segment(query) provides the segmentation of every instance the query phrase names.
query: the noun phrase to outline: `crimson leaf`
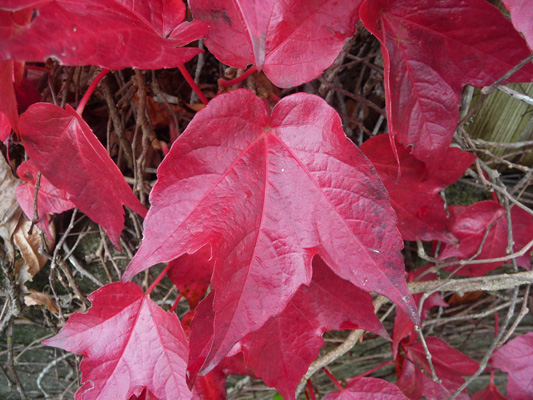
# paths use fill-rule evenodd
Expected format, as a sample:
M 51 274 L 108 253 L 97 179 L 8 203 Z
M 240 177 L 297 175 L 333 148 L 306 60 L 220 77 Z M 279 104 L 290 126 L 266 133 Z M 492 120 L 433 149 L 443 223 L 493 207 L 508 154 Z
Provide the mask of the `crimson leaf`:
M 345 39 L 353 35 L 361 0 L 340 0 L 336 1 L 320 0 L 311 2 L 303 0 L 219 0 L 215 2 L 208 0 L 191 0 L 190 4 L 194 17 L 208 23 L 210 32 L 205 44 L 219 60 L 234 67 L 245 68 L 249 64 L 255 64 L 259 70 L 263 70 L 274 84 L 281 87 L 296 86 L 316 78 L 331 65 L 343 47 Z
M 402 309 L 398 309 L 396 312 L 393 331 L 393 342 L 392 346 L 393 352 L 393 356 L 396 357 L 399 344 L 403 339 L 408 337 L 411 335 L 410 341 L 415 341 L 417 336 L 412 334 L 415 332 L 415 326 Z M 448 307 L 448 305 L 438 292 L 432 294 L 424 301 L 420 315 L 421 323 L 425 320 L 430 309 L 435 306 Z M 424 281 L 436 279 L 437 275 L 433 272 L 429 273 L 428 270 L 433 267 L 432 263 L 427 265 L 423 266 L 414 271 L 410 271 L 407 278 L 407 282 L 420 281 Z M 423 295 L 421 292 L 413 295 L 416 304 L 418 305 Z
M 37 224 L 43 232 L 45 232 L 50 236 L 48 214 L 58 214 L 62 212 L 76 207 L 74 203 L 67 199 L 67 193 L 51 184 L 46 177 L 41 176 L 40 181 L 40 186 L 37 196 L 37 205 L 38 217 Z M 32 161 L 29 160 L 24 162 L 18 167 L 17 172 L 18 177 L 27 183 L 18 186 L 16 190 L 17 200 L 27 218 L 33 221 L 34 213 L 34 206 L 35 186 L 39 171 Z
M 480 391 L 475 393 L 471 398 L 471 400 L 505 400 L 506 398 L 507 397 L 503 396 L 491 380 L 487 386 L 486 388 Z
M 26 151 L 41 173 L 56 187 L 67 192 L 67 199 L 105 230 L 116 248 L 120 249 L 119 237 L 124 225 L 124 215 L 123 204 L 140 215 L 145 216 L 146 210 L 135 196 L 117 166 L 111 159 L 103 146 L 97 139 L 87 124 L 73 108 L 67 105 L 65 110 L 49 103 L 38 103 L 33 105 L 21 116 L 19 124 L 21 136 L 24 142 Z
M 452 218 L 450 231 L 459 239 L 459 245 L 445 245 L 438 259 L 444 259 L 455 257 L 462 259 L 467 259 L 477 254 L 479 247 L 483 244 L 481 251 L 476 259 L 485 259 L 505 256 L 507 244 L 507 225 L 504 208 L 494 201 L 482 201 L 467 207 L 450 207 Z M 479 264 L 470 264 L 463 267 L 457 272 L 458 275 L 481 276 L 493 269 L 502 265 L 503 261 Z M 452 272 L 457 268 L 457 264 L 446 268 Z
M 399 251 L 402 243 L 388 197 L 372 165 L 344 134 L 338 114 L 319 97 L 301 93 L 281 99 L 270 115 L 262 100 L 244 88 L 219 96 L 196 115 L 158 169 L 158 180 L 151 193 L 151 207 L 144 224 L 144 241 L 123 276 L 125 280 L 156 263 L 169 261 L 187 253 L 194 253 L 207 243 L 211 243 L 215 267 L 211 281 L 214 291 L 214 340 L 201 372 L 208 372 L 247 334 L 258 329 L 272 316 L 281 312 L 300 285 L 311 283 L 311 259 L 318 253 L 336 274 L 366 291 L 382 293 L 403 308 L 416 322 L 418 314 L 406 285 Z
M 447 0 L 436 7 L 434 0 L 367 0 L 361 5 L 360 13 L 363 23 L 381 42 L 384 61 L 386 104 L 390 132 L 398 137 L 404 145 L 414 145 L 413 155 L 434 170 L 444 158 L 458 120 L 458 108 L 462 87 L 467 84 L 479 87 L 491 84 L 530 54 L 526 44 L 509 21 L 505 19 L 499 10 L 484 0 Z M 516 81 L 531 81 L 533 77 L 533 66 L 528 65 L 511 78 Z
M 401 144 L 397 145 L 397 152 L 401 169 L 401 176 L 398 180 L 398 163 L 393 152 L 388 135 L 381 135 L 364 142 L 361 149 L 374 165 L 391 198 L 391 203 L 398 216 L 399 222 L 398 226 L 404 240 L 440 240 L 453 243 L 457 240 L 447 232 L 447 219 L 444 201 L 439 194 L 440 190 L 455 182 L 474 161 L 475 157 L 454 147 L 448 148 L 443 162 L 433 171 L 428 171 L 422 162 L 418 160 Z
M 437 376 L 442 382 L 433 381 L 430 375 L 430 369 L 422 343 L 418 341 L 402 347 L 407 358 L 399 357 L 397 366 L 400 371 L 397 384 L 404 394 L 413 400 L 420 400 L 423 396 L 427 400 L 447 400 L 464 382 L 463 376 L 473 375 L 478 370 L 478 363 L 451 347 L 444 341 L 436 337 L 427 337 L 426 341 Z M 457 398 L 461 400 L 469 399 L 466 392 L 462 392 Z
M 260 330 L 251 333 L 241 341 L 246 361 L 258 376 L 268 385 L 277 389 L 284 399 L 292 400 L 299 383 L 311 363 L 317 358 L 320 348 L 325 344 L 321 334 L 328 330 L 355 329 L 364 329 L 389 339 L 389 336 L 375 315 L 371 296 L 334 274 L 320 258 L 316 257 L 313 262 L 313 279 L 310 286 L 301 286 L 281 314 L 270 318 Z
M 533 8 L 531 7 L 531 3 L 527 0 L 502 0 L 502 2 L 505 6 L 510 12 L 512 22 L 516 29 L 523 34 L 530 48 L 533 49 L 533 25 L 531 22 L 533 19 Z
M 324 396 L 323 400 L 357 400 L 361 399 L 374 400 L 407 400 L 408 398 L 404 396 L 398 387 L 382 379 L 370 378 L 359 378 L 351 380 L 349 384 L 341 391 L 332 392 Z
M 185 378 L 186 361 L 188 357 L 188 344 L 177 316 L 164 311 L 145 295 L 139 286 L 133 283 L 112 283 L 101 288 L 89 296 L 93 305 L 86 314 L 74 313 L 57 336 L 42 342 L 46 345 L 58 347 L 74 353 L 83 354 L 84 358 L 81 364 L 83 386 L 76 393 L 76 400 L 105 399 L 126 399 L 133 395 L 139 396 L 145 388 L 159 399 L 174 400 L 191 399 L 191 393 L 186 385 Z
M 177 259 L 170 262 L 170 268 L 167 274 L 169 278 L 175 285 L 181 294 L 188 300 L 191 309 L 192 311 L 204 296 L 209 286 L 213 270 L 213 264 L 211 246 L 207 245 L 193 254 L 184 254 Z
M 509 400 L 523 400 L 533 398 L 533 332 L 529 332 L 512 340 L 496 351 L 492 356 L 492 362 L 493 366 L 508 373 L 507 394 Z
M 113 69 L 132 67 L 147 69 L 154 69 L 175 67 L 182 64 L 202 51 L 197 48 L 182 48 L 185 44 L 202 37 L 207 33 L 206 25 L 198 21 L 179 24 L 185 16 L 185 6 L 182 1 L 164 0 L 147 2 L 142 0 L 125 1 L 115 0 L 57 0 L 38 5 L 38 15 L 24 31 L 16 35 L 0 48 L 0 59 L 7 59 L 41 61 L 48 57 L 54 57 L 64 64 L 71 65 L 98 65 Z

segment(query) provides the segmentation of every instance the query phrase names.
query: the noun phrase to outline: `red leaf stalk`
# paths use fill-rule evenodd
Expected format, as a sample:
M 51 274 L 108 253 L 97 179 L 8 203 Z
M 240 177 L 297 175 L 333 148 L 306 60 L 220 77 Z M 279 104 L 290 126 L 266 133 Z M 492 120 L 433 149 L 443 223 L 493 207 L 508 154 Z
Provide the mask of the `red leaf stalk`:
M 246 71 L 241 75 L 231 80 L 219 79 L 218 81 L 219 85 L 225 87 L 229 87 L 237 84 L 243 81 L 257 70 L 257 69 L 256 65 L 253 65 Z
M 366 372 L 355 377 L 353 378 L 360 378 L 365 377 L 378 370 L 384 367 L 393 363 L 393 362 L 394 361 L 390 360 Z
M 108 69 L 102 69 L 96 77 L 92 82 L 81 100 L 76 111 L 81 116 L 88 101 L 88 100 L 100 82 L 110 70 Z
M 189 73 L 184 64 L 182 64 L 178 66 L 179 71 L 180 71 L 187 82 L 192 89 L 198 96 L 202 103 L 206 105 L 208 104 L 208 100 Z
M 310 379 L 308 379 L 307 382 L 307 390 L 309 394 L 311 400 L 316 400 L 316 399 L 312 385 Z
M 339 382 L 332 374 L 327 368 L 323 367 L 322 369 L 326 374 L 341 391 L 345 389 L 344 388 Z
M 150 286 L 145 293 L 146 296 L 149 296 L 150 294 L 157 285 L 163 278 L 166 274 L 170 268 L 172 264 L 170 262 L 163 270 Z
M 177 298 L 169 311 L 171 313 L 173 313 L 179 302 L 183 296 L 181 292 Z

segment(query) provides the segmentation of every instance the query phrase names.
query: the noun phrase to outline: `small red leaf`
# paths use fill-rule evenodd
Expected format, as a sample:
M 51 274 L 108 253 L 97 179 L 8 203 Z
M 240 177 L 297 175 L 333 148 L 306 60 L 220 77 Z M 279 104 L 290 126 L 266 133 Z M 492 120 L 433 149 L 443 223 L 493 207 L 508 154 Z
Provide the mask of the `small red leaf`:
M 449 207 L 453 217 L 450 230 L 459 241 L 459 245 L 445 245 L 439 257 L 442 260 L 453 257 L 461 259 L 468 259 L 476 254 L 484 239 L 483 247 L 476 259 L 486 259 L 506 256 L 507 238 L 507 223 L 504 208 L 494 201 L 481 201 L 465 208 Z M 481 276 L 502 265 L 503 261 L 479 264 L 470 264 L 463 267 L 457 272 L 458 275 L 475 276 Z M 458 265 L 453 265 L 445 268 L 450 271 L 456 270 Z M 487 233 L 487 229 L 491 225 L 491 230 Z
M 106 231 L 115 247 L 120 249 L 119 237 L 124 226 L 124 204 L 144 218 L 146 210 L 135 196 L 116 165 L 111 159 L 103 146 L 97 139 L 87 124 L 72 107 L 66 104 L 66 110 L 48 103 L 33 104 L 20 118 L 20 133 L 25 145 L 26 151 L 36 166 L 53 185 L 67 193 L 67 200 L 71 201 L 83 212 Z
M 454 147 L 448 148 L 443 162 L 432 171 L 428 171 L 422 162 L 418 160 L 401 144 L 397 144 L 397 152 L 401 169 L 401 176 L 398 180 L 398 163 L 392 149 L 388 135 L 380 135 L 364 142 L 361 149 L 372 162 L 376 168 L 379 176 L 386 188 L 390 196 L 392 205 L 397 214 L 399 221 L 398 226 L 404 240 L 439 240 L 453 243 L 457 240 L 447 232 L 447 219 L 444 201 L 439 195 L 440 191 L 457 180 L 472 163 L 475 157 Z
M 444 160 L 457 123 L 461 89 L 467 84 L 479 87 L 490 85 L 530 54 L 526 44 L 509 21 L 505 19 L 499 10 L 484 0 L 448 0 L 436 6 L 434 0 L 366 0 L 361 7 L 360 14 L 365 27 L 381 41 L 384 61 L 386 105 L 390 132 L 397 136 L 404 145 L 414 145 L 413 155 L 434 170 Z M 530 82 L 533 78 L 533 66 L 528 65 L 513 76 L 511 80 Z
M 133 395 L 140 396 L 144 388 L 159 399 L 174 400 L 191 399 L 191 394 L 185 383 L 186 361 L 188 357 L 188 344 L 176 314 L 165 312 L 144 294 L 138 285 L 132 283 L 111 283 L 88 296 L 94 306 L 85 314 L 74 313 L 57 336 L 42 342 L 47 345 L 61 348 L 71 352 L 85 355 L 81 364 L 83 386 L 76 393 L 76 400 L 105 399 L 127 399 Z
M 320 348 L 325 344 L 322 336 L 325 331 L 347 329 L 363 329 L 378 334 L 389 340 L 389 336 L 375 315 L 370 295 L 335 275 L 319 257 L 315 257 L 313 264 L 313 280 L 309 286 L 302 285 L 290 301 L 282 313 L 269 319 L 262 328 L 248 335 L 241 341 L 246 361 L 254 371 L 268 386 L 275 387 L 285 400 L 294 400 L 296 388 L 312 362 L 317 358 Z
M 247 90 L 236 90 L 217 97 L 193 119 L 158 169 L 158 180 L 151 193 L 151 208 L 145 221 L 143 243 L 123 276 L 125 280 L 156 263 L 169 261 L 187 253 L 193 253 L 208 243 L 212 245 L 215 268 L 211 281 L 214 291 L 214 340 L 201 372 L 208 372 L 247 334 L 258 329 L 272 316 L 281 312 L 300 285 L 311 282 L 311 258 L 318 253 L 336 274 L 365 290 L 382 293 L 403 308 L 416 321 L 417 313 L 406 285 L 399 251 L 402 243 L 387 195 L 372 165 L 344 134 L 338 114 L 319 97 L 300 93 L 281 99 L 270 115 L 263 101 Z
M 533 398 L 533 332 L 529 332 L 510 341 L 495 352 L 492 356 L 492 362 L 493 366 L 508 373 L 507 396 L 508 400 L 524 400 Z
M 50 183 L 47 178 L 41 175 L 40 184 L 37 199 L 37 203 L 38 217 L 37 224 L 42 231 L 47 233 L 51 238 L 52 236 L 49 230 L 49 225 L 48 214 L 58 214 L 76 207 L 74 203 L 67 199 L 68 195 L 65 191 L 57 188 Z M 17 172 L 18 177 L 26 182 L 18 186 L 16 190 L 17 200 L 27 218 L 33 221 L 34 213 L 34 204 L 35 186 L 38 174 L 38 170 L 33 161 L 29 160 L 24 162 L 18 167 Z
M 345 39 L 353 35 L 358 15 L 358 10 L 362 0 L 319 1 L 293 0 L 286 1 L 276 0 L 219 0 L 215 2 L 208 0 L 191 0 L 190 4 L 194 17 L 208 23 L 210 32 L 205 44 L 217 58 L 226 64 L 240 68 L 246 68 L 248 64 L 255 64 L 259 70 L 263 70 L 274 84 L 281 87 L 296 86 L 316 78 L 333 63 L 343 47 Z
M 167 274 L 169 278 L 183 296 L 188 300 L 191 310 L 193 310 L 204 296 L 209 286 L 213 270 L 213 260 L 211 246 L 208 244 L 194 254 L 184 254 L 177 259 L 170 262 L 171 266 Z
M 192 40 L 201 39 L 207 32 L 207 26 L 199 21 L 181 23 L 185 15 L 185 6 L 182 1 L 164 0 L 159 1 L 81 0 L 56 0 L 39 5 L 37 16 L 28 28 L 8 41 L 0 50 L 0 59 L 11 59 L 24 61 L 42 61 L 50 56 L 58 59 L 62 64 L 73 65 L 97 65 L 112 69 L 120 69 L 131 67 L 150 69 L 171 68 L 182 64 L 201 52 L 198 48 L 191 47 L 181 48 Z
M 506 400 L 506 397 L 502 395 L 498 389 L 494 384 L 493 382 L 489 382 L 489 383 L 486 388 L 472 395 L 471 400 Z
M 464 382 L 463 377 L 473 375 L 479 367 L 478 363 L 474 361 L 462 353 L 454 349 L 441 339 L 434 337 L 427 337 L 426 342 L 431 355 L 436 374 L 442 382 L 434 382 L 430 375 L 430 369 L 423 346 L 420 341 L 412 343 L 403 347 L 406 357 L 399 360 L 398 386 L 406 396 L 413 400 L 418 400 L 424 397 L 428 400 L 447 400 Z M 457 398 L 461 400 L 465 400 L 469 398 L 466 392 L 462 392 Z
M 405 338 L 413 334 L 414 330 L 415 326 L 412 321 L 402 309 L 397 309 L 394 323 L 393 334 L 393 342 L 392 346 L 393 352 L 393 356 L 396 357 L 397 355 L 399 343 Z M 434 293 L 425 300 L 420 314 L 421 324 L 425 320 L 430 309 L 435 306 L 448 307 L 448 305 L 439 293 Z M 409 272 L 407 279 L 408 282 L 419 281 L 424 281 L 436 279 L 436 273 L 428 273 L 427 271 L 435 265 L 429 264 L 416 269 L 418 270 Z M 413 294 L 414 301 L 418 305 L 424 293 Z M 415 341 L 417 337 L 413 336 L 411 340 Z
M 349 384 L 341 391 L 332 392 L 324 396 L 323 400 L 358 400 L 362 399 L 371 400 L 409 400 L 402 393 L 398 387 L 384 380 L 375 378 L 370 378 L 358 378 L 351 380 Z

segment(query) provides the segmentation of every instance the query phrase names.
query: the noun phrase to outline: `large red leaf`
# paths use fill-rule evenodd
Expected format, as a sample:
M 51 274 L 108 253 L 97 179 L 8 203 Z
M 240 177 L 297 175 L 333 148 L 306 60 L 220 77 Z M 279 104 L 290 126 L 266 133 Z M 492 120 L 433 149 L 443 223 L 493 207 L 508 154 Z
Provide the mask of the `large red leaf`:
M 191 399 L 191 394 L 185 382 L 186 361 L 188 357 L 188 344 L 176 314 L 165 312 L 144 294 L 140 287 L 133 283 L 112 283 L 101 288 L 89 296 L 93 305 L 87 314 L 74 313 L 57 336 L 42 342 L 47 345 L 61 348 L 74 353 L 83 354 L 84 358 L 81 364 L 83 386 L 76 393 L 76 400 L 103 399 L 128 399 L 131 395 L 139 396 L 145 388 L 158 399 L 175 400 Z
M 444 201 L 439 194 L 441 190 L 455 182 L 474 161 L 475 157 L 454 147 L 450 147 L 446 150 L 446 156 L 442 163 L 432 171 L 428 171 L 424 164 L 418 160 L 401 144 L 397 144 L 397 152 L 401 168 L 401 174 L 398 180 L 398 163 L 395 157 L 388 135 L 380 135 L 363 143 L 361 149 L 374 165 L 391 198 L 391 203 L 398 216 L 398 226 L 404 240 L 440 240 L 453 243 L 457 240 L 446 231 L 448 224 Z
M 405 400 L 409 399 L 398 389 L 398 387 L 382 379 L 370 378 L 359 378 L 351 380 L 349 384 L 341 391 L 332 392 L 323 397 L 323 400 L 358 400 L 362 399 L 369 400 Z
M 124 204 L 144 218 L 146 210 L 135 196 L 117 166 L 111 159 L 103 146 L 97 139 L 87 124 L 73 108 L 67 105 L 65 110 L 49 103 L 38 103 L 31 106 L 20 118 L 20 133 L 25 145 L 26 152 L 42 174 L 57 188 L 65 191 L 69 200 L 106 231 L 115 247 L 120 248 L 119 236 L 124 226 Z
M 316 257 L 313 262 L 313 277 L 310 286 L 301 286 L 281 314 L 270 318 L 261 329 L 248 335 L 241 341 L 247 363 L 251 366 L 256 375 L 262 379 L 268 386 L 275 387 L 285 400 L 293 400 L 297 386 L 313 361 L 317 358 L 320 348 L 325 344 L 322 335 L 326 330 L 362 329 L 379 334 L 388 340 L 389 336 L 375 315 L 370 295 L 335 275 L 320 258 Z
M 431 355 L 436 374 L 442 382 L 434 382 L 429 374 L 430 369 L 423 346 L 420 341 L 412 343 L 407 346 L 402 346 L 406 356 L 400 358 L 397 366 L 398 378 L 397 385 L 407 397 L 413 400 L 418 400 L 423 397 L 427 400 L 447 400 L 464 382 L 463 377 L 472 375 L 478 370 L 478 363 L 451 347 L 444 341 L 436 337 L 427 337 L 426 342 Z M 465 400 L 469 398 L 466 392 L 462 392 L 456 399 Z
M 28 28 L 8 41 L 5 46 L 0 47 L 0 59 L 7 59 L 41 61 L 48 57 L 54 57 L 63 64 L 72 65 L 98 65 L 113 69 L 132 67 L 154 69 L 175 67 L 189 60 L 202 51 L 197 48 L 182 48 L 185 44 L 202 37 L 207 33 L 206 25 L 198 21 L 191 23 L 182 23 L 185 13 L 185 6 L 182 1 L 168 0 L 147 1 L 139 0 L 124 1 L 120 0 L 55 0 L 38 6 L 38 15 Z
M 530 48 L 533 49 L 533 9 L 530 0 L 502 0 L 502 2 L 510 12 L 511 20 L 516 29 L 523 34 Z
M 361 7 L 360 16 L 365 25 L 381 42 L 384 61 L 386 103 L 390 133 L 398 136 L 403 145 L 414 145 L 413 155 L 432 169 L 436 168 L 445 157 L 458 120 L 458 108 L 462 87 L 467 84 L 479 87 L 491 84 L 530 54 L 526 44 L 509 21 L 505 19 L 499 10 L 484 0 L 445 0 L 436 5 L 434 0 L 366 0 Z M 511 78 L 516 81 L 531 81 L 533 77 L 533 66 L 528 65 Z
M 259 70 L 263 70 L 272 82 L 281 87 L 296 86 L 316 78 L 331 65 L 342 49 L 345 39 L 353 35 L 358 17 L 358 10 L 362 0 L 319 0 L 311 2 L 304 0 L 219 0 L 215 2 L 210 0 L 190 0 L 190 4 L 194 17 L 208 23 L 210 32 L 205 44 L 220 61 L 235 67 L 244 68 L 249 64 L 255 64 Z
M 272 316 L 280 313 L 301 284 L 309 284 L 312 275 L 311 258 L 318 253 L 336 274 L 365 290 L 385 294 L 417 321 L 416 309 L 406 285 L 399 251 L 403 245 L 387 194 L 370 162 L 343 134 L 339 115 L 319 97 L 301 93 L 281 99 L 270 115 L 263 101 L 247 90 L 237 90 L 217 97 L 193 119 L 158 169 L 158 180 L 151 193 L 151 208 L 145 221 L 143 243 L 123 276 L 125 280 L 156 263 L 169 261 L 187 253 L 193 253 L 206 244 L 211 242 L 215 267 L 211 281 L 215 294 L 214 341 L 201 372 L 208 372 L 245 335 L 258 329 Z
M 41 175 L 40 182 L 40 186 L 37 197 L 37 205 L 38 217 L 37 224 L 42 231 L 47 233 L 51 238 L 52 236 L 49 230 L 49 225 L 48 214 L 58 214 L 62 212 L 76 207 L 74 203 L 67 199 L 68 195 L 64 190 L 59 189 L 50 183 L 47 178 Z M 34 205 L 35 187 L 39 171 L 35 165 L 31 160 L 27 160 L 20 165 L 17 170 L 17 176 L 25 182 L 19 185 L 16 190 L 17 201 L 26 216 L 29 220 L 33 220 L 35 210 Z
M 508 382 L 506 387 L 508 400 L 524 400 L 533 398 L 533 332 L 529 332 L 512 340 L 495 352 L 492 356 L 492 362 L 493 366 L 508 373 Z

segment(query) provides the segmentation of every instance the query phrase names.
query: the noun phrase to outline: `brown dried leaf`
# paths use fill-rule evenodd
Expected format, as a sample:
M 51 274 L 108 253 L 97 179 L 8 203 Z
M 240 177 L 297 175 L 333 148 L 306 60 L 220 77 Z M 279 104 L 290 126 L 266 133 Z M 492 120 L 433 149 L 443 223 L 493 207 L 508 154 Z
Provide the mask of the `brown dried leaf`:
M 33 227 L 31 235 L 30 233 L 31 221 L 21 217 L 13 235 L 13 239 L 25 262 L 16 266 L 19 284 L 22 284 L 31 278 L 40 271 L 47 261 L 47 258 L 38 252 L 41 245 L 41 239 L 40 230 L 35 226 Z M 46 235 L 42 235 L 45 239 L 49 249 L 53 248 L 53 243 Z M 52 235 L 56 234 L 54 233 L 53 224 L 50 225 Z
M 24 295 L 24 301 L 27 306 L 42 305 L 48 307 L 49 310 L 55 313 L 60 313 L 56 303 L 48 294 L 30 289 L 30 294 Z
M 19 183 L 18 179 L 14 177 L 10 166 L 2 155 L 0 155 L 0 238 L 3 239 L 6 250 L 9 258 L 14 259 L 14 253 L 11 240 L 13 233 L 16 227 L 21 214 L 21 210 L 17 202 L 15 190 Z

